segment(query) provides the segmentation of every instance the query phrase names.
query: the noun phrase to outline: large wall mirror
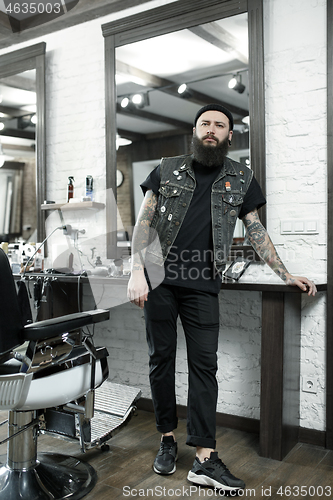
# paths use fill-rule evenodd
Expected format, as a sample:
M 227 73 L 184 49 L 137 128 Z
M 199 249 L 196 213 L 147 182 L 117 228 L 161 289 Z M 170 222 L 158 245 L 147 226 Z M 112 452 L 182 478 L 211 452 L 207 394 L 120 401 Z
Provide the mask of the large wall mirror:
M 0 237 L 1 241 L 13 242 L 18 239 L 35 242 L 42 241 L 45 236 L 45 220 L 40 208 L 45 198 L 45 75 L 44 67 L 45 43 L 40 43 L 35 45 L 0 56 Z
M 106 49 L 106 123 L 107 189 L 117 193 L 117 171 L 129 177 L 126 191 L 123 184 L 118 190 L 118 207 L 122 223 L 126 227 L 133 226 L 142 198 L 138 185 L 158 163 L 161 157 L 191 153 L 193 119 L 198 109 L 208 103 L 217 102 L 226 106 L 233 112 L 235 123 L 233 141 L 228 155 L 253 170 L 265 194 L 265 128 L 262 19 L 262 0 L 230 1 L 213 0 L 208 5 L 198 1 L 180 0 L 171 4 L 107 24 L 102 27 Z M 116 230 L 119 225 L 114 207 L 110 200 L 107 212 L 108 258 L 116 256 Z M 241 222 L 236 230 L 235 248 L 239 248 L 246 253 L 243 229 Z M 264 208 L 260 213 L 262 221 L 266 225 L 266 213 Z M 232 87 L 232 79 L 236 87 Z

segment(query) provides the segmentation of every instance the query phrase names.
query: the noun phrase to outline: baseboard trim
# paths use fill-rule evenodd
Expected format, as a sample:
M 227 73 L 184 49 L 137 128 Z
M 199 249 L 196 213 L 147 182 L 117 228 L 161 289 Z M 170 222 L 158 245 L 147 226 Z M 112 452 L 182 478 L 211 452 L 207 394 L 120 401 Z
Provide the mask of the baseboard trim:
M 217 412 L 216 417 L 217 425 L 242 431 L 259 434 L 260 430 L 260 420 L 227 414 Z M 326 432 L 300 427 L 299 428 L 299 432 L 298 441 L 302 443 L 325 447 L 326 439 Z M 138 409 L 150 412 L 154 412 L 152 400 L 147 398 L 141 398 L 137 401 L 136 405 Z M 179 418 L 186 418 L 187 412 L 186 406 L 181 405 L 177 405 L 177 413 Z
M 317 430 L 300 427 L 299 430 L 299 442 L 320 446 L 325 448 L 326 446 L 326 432 L 324 431 L 319 431 Z

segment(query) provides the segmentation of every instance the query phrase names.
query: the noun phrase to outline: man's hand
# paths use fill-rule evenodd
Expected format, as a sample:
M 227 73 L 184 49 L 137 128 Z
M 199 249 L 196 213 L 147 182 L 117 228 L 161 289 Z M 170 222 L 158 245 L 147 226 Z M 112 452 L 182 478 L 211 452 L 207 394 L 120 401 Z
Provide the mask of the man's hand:
M 297 286 L 302 290 L 307 292 L 309 296 L 315 296 L 317 289 L 314 283 L 305 277 L 293 276 L 288 273 L 287 276 L 286 284 L 289 285 Z
M 132 271 L 130 279 L 128 284 L 128 288 L 127 295 L 129 300 L 134 304 L 143 309 L 145 301 L 149 300 L 148 299 L 148 286 L 143 270 L 136 271 Z

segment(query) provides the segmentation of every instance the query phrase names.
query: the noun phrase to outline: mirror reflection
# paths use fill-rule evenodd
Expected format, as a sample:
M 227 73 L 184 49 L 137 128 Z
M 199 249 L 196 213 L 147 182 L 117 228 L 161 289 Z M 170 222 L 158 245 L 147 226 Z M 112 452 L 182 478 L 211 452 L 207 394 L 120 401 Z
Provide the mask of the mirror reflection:
M 20 239 L 24 241 L 36 241 L 37 218 L 36 185 L 36 160 L 35 156 L 36 142 L 36 70 L 30 70 L 0 79 L 0 237 L 2 242 L 13 242 Z
M 193 119 L 198 109 L 208 103 L 219 103 L 227 107 L 233 114 L 235 123 L 233 140 L 228 156 L 250 167 L 249 158 L 249 100 L 248 77 L 248 30 L 247 13 L 165 35 L 148 39 L 116 48 L 117 126 L 117 167 L 123 178 L 123 182 L 118 186 L 117 197 L 122 226 L 127 227 L 134 225 L 142 199 L 142 195 L 139 185 L 159 162 L 162 156 L 172 156 L 191 153 L 191 146 Z M 239 223 L 235 233 L 235 244 L 244 241 L 243 224 Z

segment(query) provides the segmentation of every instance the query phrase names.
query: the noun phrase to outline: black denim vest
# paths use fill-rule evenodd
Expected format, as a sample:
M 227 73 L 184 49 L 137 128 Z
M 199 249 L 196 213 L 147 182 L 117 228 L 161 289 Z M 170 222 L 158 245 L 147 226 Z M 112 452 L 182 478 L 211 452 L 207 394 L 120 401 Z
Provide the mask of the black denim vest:
M 195 175 L 192 166 L 193 159 L 192 155 L 183 155 L 178 157 L 163 158 L 160 165 L 161 179 L 160 183 L 157 207 L 152 221 L 151 228 L 155 229 L 159 238 L 151 241 L 146 252 L 146 258 L 157 265 L 163 265 L 180 229 L 185 216 L 191 202 L 196 185 Z M 245 166 L 226 157 L 224 164 L 212 185 L 211 196 L 211 204 L 213 239 L 214 257 L 214 264 L 217 271 L 223 272 L 232 243 L 235 226 L 244 198 L 253 176 L 253 172 Z

